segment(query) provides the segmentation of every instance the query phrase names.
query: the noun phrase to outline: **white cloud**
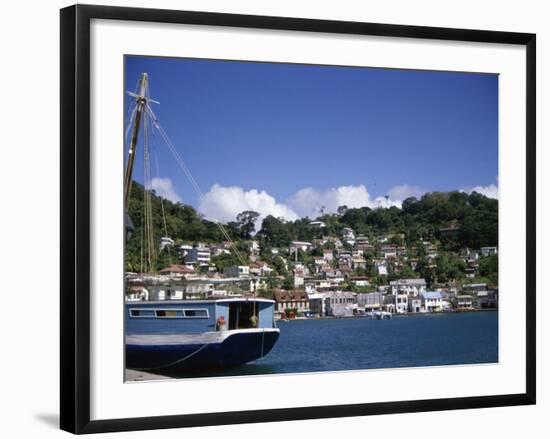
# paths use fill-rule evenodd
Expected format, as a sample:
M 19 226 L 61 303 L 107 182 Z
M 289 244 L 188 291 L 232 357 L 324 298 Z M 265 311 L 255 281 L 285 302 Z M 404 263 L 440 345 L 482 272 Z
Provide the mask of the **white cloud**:
M 414 197 L 419 198 L 428 191 L 418 186 L 404 184 L 402 185 L 395 186 L 389 190 L 388 195 L 391 199 L 398 200 L 402 201 L 410 197 Z
M 476 192 L 486 196 L 486 197 L 498 200 L 499 196 L 499 190 L 497 185 L 493 184 L 486 186 L 477 186 L 472 188 L 468 190 L 463 190 L 463 192 L 472 193 L 472 192 Z
M 401 206 L 401 200 L 394 200 L 389 197 L 380 197 L 372 198 L 365 185 L 351 186 L 342 186 L 335 188 L 331 188 L 324 191 L 319 191 L 311 187 L 302 189 L 297 192 L 289 199 L 289 204 L 299 215 L 313 218 L 319 215 L 319 211 L 323 206 L 325 213 L 332 213 L 336 212 L 338 207 L 344 205 L 350 208 L 369 207 L 373 208 L 380 207 Z
M 204 214 L 206 218 L 223 222 L 234 221 L 238 213 L 247 210 L 251 210 L 260 213 L 260 218 L 256 227 L 257 231 L 262 220 L 265 216 L 270 215 L 277 217 L 282 217 L 288 220 L 293 220 L 298 219 L 298 215 L 286 205 L 277 202 L 275 198 L 264 191 L 259 191 L 255 189 L 246 191 L 239 187 L 225 187 L 215 184 L 204 196 L 201 200 L 199 206 L 199 211 Z
M 279 202 L 271 195 L 266 192 L 255 189 L 247 190 L 237 186 L 227 187 L 215 184 L 204 196 L 200 202 L 198 210 L 208 219 L 224 222 L 234 221 L 239 213 L 246 210 L 252 210 L 261 214 L 256 226 L 257 231 L 263 219 L 268 215 L 279 217 L 292 221 L 302 217 L 316 218 L 323 206 L 325 213 L 336 213 L 339 206 L 345 205 L 349 208 L 368 207 L 372 208 L 393 206 L 400 207 L 403 200 L 410 196 L 420 196 L 427 191 L 417 186 L 403 185 L 395 186 L 389 191 L 387 196 L 372 197 L 368 191 L 366 185 L 349 185 L 332 188 L 322 191 L 309 187 L 301 189 L 291 196 L 286 203 Z
M 182 201 L 181 197 L 180 197 L 173 186 L 172 181 L 168 178 L 153 178 L 151 181 L 151 189 L 155 190 L 156 194 L 164 198 L 176 203 Z

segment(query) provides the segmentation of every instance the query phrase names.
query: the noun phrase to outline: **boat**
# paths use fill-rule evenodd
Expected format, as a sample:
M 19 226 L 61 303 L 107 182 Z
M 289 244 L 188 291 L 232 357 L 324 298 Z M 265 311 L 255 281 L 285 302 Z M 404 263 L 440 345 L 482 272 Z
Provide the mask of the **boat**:
M 264 357 L 273 347 L 279 336 L 273 317 L 274 302 L 268 299 L 243 297 L 211 300 L 183 300 L 130 302 L 125 304 L 126 312 L 126 366 L 131 369 L 146 370 L 172 370 L 216 369 L 237 366 Z
M 366 314 L 367 317 L 371 319 L 381 320 L 386 319 L 391 319 L 393 315 L 389 312 L 385 311 L 372 311 Z
M 243 295 L 235 297 L 208 297 L 187 299 L 155 296 L 149 293 L 148 288 L 167 280 L 155 273 L 154 252 L 155 245 L 152 231 L 151 212 L 144 212 L 144 225 L 146 240 L 143 251 L 149 269 L 137 274 L 127 275 L 126 284 L 128 291 L 125 306 L 125 366 L 130 369 L 154 371 L 164 370 L 177 372 L 235 367 L 261 358 L 270 352 L 278 339 L 280 330 L 275 325 L 273 300 L 256 297 L 255 290 L 252 295 Z M 143 126 L 143 138 L 144 161 L 148 161 L 150 154 L 147 129 L 157 128 L 180 167 L 186 166 L 150 107 L 150 103 L 158 103 L 149 97 L 148 75 L 144 72 L 140 77 L 136 91 L 127 93 L 135 100 L 126 134 L 131 134 L 124 182 L 126 240 L 133 232 L 134 227 L 129 215 L 128 204 L 132 181 L 132 174 L 140 130 Z M 151 197 L 150 175 L 145 175 L 144 196 Z M 201 195 L 188 168 L 182 168 L 195 190 Z M 140 287 L 129 285 L 129 278 L 139 279 Z M 224 236 L 229 237 L 222 224 L 217 224 Z M 237 249 L 233 245 L 236 256 L 245 264 Z M 145 209 L 151 209 L 151 202 L 146 200 Z M 224 279 L 216 279 L 217 284 Z

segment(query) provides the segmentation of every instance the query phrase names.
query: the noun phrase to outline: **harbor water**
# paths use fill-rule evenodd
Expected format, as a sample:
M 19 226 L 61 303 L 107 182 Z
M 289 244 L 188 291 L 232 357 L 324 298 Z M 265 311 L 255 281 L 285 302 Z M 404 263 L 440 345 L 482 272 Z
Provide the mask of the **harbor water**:
M 420 314 L 394 317 L 386 320 L 373 320 L 363 317 L 352 318 L 297 320 L 278 323 L 280 337 L 273 349 L 266 357 L 236 368 L 213 372 L 206 372 L 174 377 L 178 378 L 208 376 L 228 376 L 331 371 L 449 365 L 492 363 L 498 362 L 498 311 L 481 312 Z

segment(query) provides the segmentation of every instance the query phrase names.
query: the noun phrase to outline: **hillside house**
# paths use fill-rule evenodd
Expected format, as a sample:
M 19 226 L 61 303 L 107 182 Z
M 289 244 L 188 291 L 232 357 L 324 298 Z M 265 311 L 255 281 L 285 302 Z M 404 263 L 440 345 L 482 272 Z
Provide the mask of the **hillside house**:
M 397 254 L 398 255 L 396 246 L 392 245 L 383 245 L 380 249 L 381 256 L 385 259 L 390 259 L 397 258 Z
M 196 265 L 201 268 L 210 266 L 211 256 L 211 249 L 200 243 L 196 245 L 198 246 L 193 247 L 185 257 L 185 263 L 188 265 Z
M 498 308 L 498 290 L 489 290 L 485 291 L 481 291 L 477 292 L 477 307 L 480 309 L 494 309 Z
M 310 305 L 308 296 L 305 291 L 295 291 L 275 290 L 273 293 L 273 297 L 275 301 L 275 314 L 276 318 L 280 318 L 286 315 L 286 317 L 295 317 L 310 312 Z M 291 309 L 294 314 L 293 316 L 291 313 Z
M 168 276 L 172 278 L 184 278 L 187 276 L 195 273 L 195 270 L 191 267 L 183 265 L 172 264 L 168 267 L 159 270 L 159 274 L 162 276 Z
M 387 275 L 388 273 L 388 268 L 387 261 L 382 259 L 383 260 L 374 260 L 373 262 L 376 269 L 378 273 L 378 275 Z
M 344 241 L 353 246 L 355 243 L 355 233 L 353 229 L 349 227 L 344 227 L 342 231 L 342 237 Z
M 235 266 L 229 266 L 224 268 L 223 271 L 224 275 L 228 277 L 236 278 L 240 278 L 242 279 L 250 277 L 250 267 L 246 265 L 239 265 Z
M 417 279 L 400 279 L 390 282 L 391 292 L 393 294 L 406 294 L 412 296 L 418 296 L 425 291 L 426 287 L 426 281 L 422 278 Z
M 250 275 L 261 277 L 269 276 L 274 270 L 265 262 L 264 261 L 261 261 L 257 262 L 253 262 L 249 264 L 249 271 Z
M 349 278 L 350 283 L 351 283 L 357 287 L 366 287 L 371 286 L 369 282 L 368 277 L 364 276 L 353 276 Z
M 303 241 L 292 241 L 289 248 L 289 253 L 294 253 L 298 250 L 304 251 L 305 252 L 310 250 L 313 248 L 313 244 L 311 242 Z
M 175 246 L 173 245 L 175 244 L 173 239 L 167 236 L 164 236 L 160 238 L 160 244 L 159 248 L 161 252 L 166 248 L 171 247 Z
M 495 255 L 499 252 L 498 251 L 497 247 L 493 246 L 489 246 L 485 247 L 481 247 L 481 249 L 480 250 L 482 255 L 486 257 L 488 256 Z
M 333 250 L 329 249 L 325 249 L 324 251 L 323 249 L 323 259 L 328 262 L 331 262 L 333 259 L 334 261 L 334 254 Z
M 308 224 L 312 227 L 315 228 L 325 228 L 326 226 L 326 225 L 323 221 L 317 220 L 316 221 L 312 221 Z

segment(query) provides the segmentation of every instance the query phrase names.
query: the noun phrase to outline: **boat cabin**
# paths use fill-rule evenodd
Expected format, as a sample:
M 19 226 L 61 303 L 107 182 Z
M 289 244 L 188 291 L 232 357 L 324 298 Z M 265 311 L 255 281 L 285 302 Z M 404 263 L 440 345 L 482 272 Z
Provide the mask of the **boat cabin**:
M 126 334 L 144 334 L 195 333 L 256 328 L 274 328 L 274 301 L 266 299 L 254 298 L 226 298 L 228 299 L 206 300 L 156 301 L 127 302 L 125 308 Z

